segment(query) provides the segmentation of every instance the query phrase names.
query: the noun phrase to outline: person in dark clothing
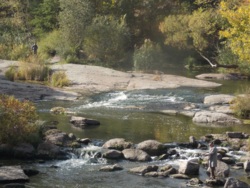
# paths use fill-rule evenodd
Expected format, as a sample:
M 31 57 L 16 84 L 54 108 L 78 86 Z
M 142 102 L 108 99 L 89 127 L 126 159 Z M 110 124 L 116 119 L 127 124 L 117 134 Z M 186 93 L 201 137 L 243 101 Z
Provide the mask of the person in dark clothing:
M 38 47 L 36 43 L 34 43 L 32 47 L 33 52 L 36 56 L 38 48 Z

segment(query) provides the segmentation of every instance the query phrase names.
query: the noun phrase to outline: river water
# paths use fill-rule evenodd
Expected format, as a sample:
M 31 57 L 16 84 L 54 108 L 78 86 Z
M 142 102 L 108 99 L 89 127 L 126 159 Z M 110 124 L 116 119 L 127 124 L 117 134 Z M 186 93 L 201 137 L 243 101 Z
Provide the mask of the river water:
M 223 133 L 227 131 L 242 131 L 250 134 L 250 126 L 243 125 L 228 127 L 201 126 L 195 125 L 189 117 L 181 116 L 167 115 L 160 113 L 161 110 L 182 108 L 189 103 L 195 103 L 199 107 L 203 107 L 203 100 L 206 95 L 223 93 L 224 94 L 234 94 L 243 90 L 249 86 L 249 82 L 245 81 L 224 81 L 222 87 L 210 89 L 185 88 L 131 91 L 120 91 L 100 94 L 81 101 L 70 102 L 60 101 L 47 101 L 39 102 L 37 105 L 41 119 L 49 121 L 58 121 L 58 129 L 70 133 L 74 133 L 77 137 L 84 138 L 89 138 L 95 141 L 97 146 L 88 146 L 95 151 L 101 149 L 98 145 L 111 138 L 124 138 L 129 141 L 136 143 L 149 139 L 154 139 L 164 143 L 173 142 L 187 142 L 190 135 L 194 136 L 198 139 L 204 135 L 212 133 Z M 72 154 L 72 159 L 64 161 L 51 161 L 44 164 L 35 163 L 29 164 L 41 172 L 39 175 L 32 177 L 30 182 L 26 187 L 62 187 L 83 188 L 88 187 L 93 188 L 100 187 L 153 187 L 186 187 L 186 180 L 177 180 L 170 178 L 149 178 L 130 174 L 126 171 L 131 168 L 143 165 L 142 163 L 123 161 L 119 161 L 119 165 L 123 166 L 124 170 L 116 172 L 100 172 L 99 169 L 104 165 L 109 164 L 104 160 L 93 164 L 85 154 L 80 159 Z M 91 128 L 82 130 L 71 127 L 69 122 L 70 116 L 60 115 L 53 115 L 48 112 L 54 106 L 60 106 L 65 107 L 69 111 L 76 113 L 76 115 L 100 121 L 102 125 Z M 156 161 L 144 164 L 159 164 L 157 165 L 171 164 L 178 168 L 178 161 L 167 160 L 163 161 Z M 244 175 L 243 171 L 232 171 L 232 175 L 244 181 L 248 181 Z M 207 177 L 205 172 L 205 168 L 201 168 L 199 178 L 204 181 Z M 189 151 L 187 150 L 182 153 L 186 157 L 193 157 L 194 150 Z
M 243 125 L 229 127 L 199 126 L 194 124 L 191 118 L 179 115 L 167 115 L 159 112 L 162 110 L 182 108 L 189 103 L 196 103 L 197 107 L 203 107 L 203 100 L 206 95 L 223 93 L 224 94 L 234 94 L 241 91 L 250 86 L 249 81 L 222 81 L 223 86 L 218 88 L 199 89 L 195 88 L 161 89 L 155 90 L 127 91 L 120 91 L 100 94 L 84 100 L 71 102 L 63 101 L 43 101 L 36 104 L 41 119 L 48 121 L 58 121 L 57 128 L 68 133 L 74 133 L 77 137 L 84 138 L 89 138 L 94 140 L 95 145 L 91 145 L 88 149 L 94 152 L 100 150 L 100 145 L 107 140 L 113 138 L 123 138 L 136 144 L 142 141 L 150 139 L 154 139 L 164 143 L 181 142 L 187 142 L 190 135 L 199 139 L 201 136 L 212 133 L 223 133 L 227 131 L 241 131 L 250 134 L 250 130 L 249 126 Z M 170 178 L 152 178 L 129 174 L 127 171 L 130 168 L 140 166 L 144 164 L 135 162 L 119 161 L 119 165 L 123 166 L 124 170 L 116 172 L 100 172 L 99 169 L 104 165 L 109 164 L 105 160 L 92 163 L 89 157 L 85 155 L 86 151 L 82 151 L 82 157 L 79 158 L 72 154 L 72 159 L 64 161 L 50 161 L 43 164 L 34 162 L 22 164 L 39 170 L 41 174 L 31 177 L 30 183 L 25 186 L 32 188 L 54 187 L 67 188 L 88 188 L 135 187 L 147 187 L 151 188 L 164 187 L 186 187 L 186 180 L 177 180 Z M 95 127 L 82 130 L 74 128 L 69 123 L 70 116 L 49 114 L 50 109 L 56 106 L 60 106 L 65 108 L 69 111 L 76 113 L 76 115 L 100 121 L 101 125 Z M 159 164 L 157 165 L 171 164 L 178 168 L 178 161 L 167 160 L 163 161 L 154 161 L 146 164 Z M 248 181 L 242 172 L 236 170 L 233 175 L 245 181 Z M 184 156 L 192 157 L 195 152 L 202 152 L 193 150 L 191 151 L 186 150 L 182 152 Z M 204 181 L 207 177 L 205 172 L 205 168 L 201 168 L 199 178 Z M 115 163 L 114 160 L 111 164 Z

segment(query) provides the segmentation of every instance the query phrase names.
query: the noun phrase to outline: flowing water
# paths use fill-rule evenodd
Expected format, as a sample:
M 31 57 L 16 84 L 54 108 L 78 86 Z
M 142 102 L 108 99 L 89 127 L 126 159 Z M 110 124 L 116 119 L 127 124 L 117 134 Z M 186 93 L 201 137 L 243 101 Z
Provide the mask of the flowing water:
M 190 135 L 194 136 L 198 139 L 202 136 L 211 133 L 223 133 L 227 131 L 242 131 L 250 134 L 250 128 L 246 125 L 227 127 L 198 126 L 193 123 L 190 117 L 161 114 L 160 110 L 173 109 L 181 109 L 186 105 L 190 103 L 196 103 L 197 108 L 202 108 L 204 96 L 217 93 L 233 94 L 249 86 L 249 82 L 227 81 L 223 81 L 223 87 L 212 89 L 199 89 L 189 88 L 167 89 L 132 91 L 122 91 L 99 94 L 82 101 L 69 102 L 63 101 L 43 101 L 36 104 L 39 111 L 40 118 L 47 121 L 58 121 L 57 128 L 68 133 L 74 133 L 77 137 L 93 139 L 96 144 L 83 148 L 77 154 L 73 152 L 70 160 L 60 161 L 49 161 L 44 164 L 34 163 L 24 165 L 38 169 L 41 173 L 31 178 L 31 180 L 26 187 L 68 187 L 76 188 L 95 187 L 151 187 L 185 187 L 186 180 L 177 180 L 170 178 L 152 178 L 129 174 L 127 171 L 130 168 L 140 166 L 144 164 L 135 162 L 119 161 L 119 165 L 123 166 L 124 170 L 116 172 L 99 172 L 100 167 L 111 163 L 103 159 L 96 160 L 94 156 L 101 150 L 100 145 L 105 141 L 112 138 L 124 138 L 135 143 L 150 139 L 154 139 L 164 143 L 171 142 L 187 142 Z M 54 106 L 60 106 L 64 107 L 69 111 L 74 112 L 77 116 L 81 116 L 100 121 L 101 125 L 81 130 L 72 127 L 69 122 L 70 116 L 60 115 L 53 115 L 48 112 Z M 179 151 L 184 158 L 197 157 L 196 153 L 203 152 L 194 150 Z M 155 161 L 145 164 L 159 164 L 157 165 L 171 164 L 177 167 L 178 161 L 174 160 L 166 160 L 164 161 Z M 201 168 L 199 178 L 203 180 L 207 178 L 204 168 Z M 247 181 L 239 171 L 234 171 L 233 175 Z

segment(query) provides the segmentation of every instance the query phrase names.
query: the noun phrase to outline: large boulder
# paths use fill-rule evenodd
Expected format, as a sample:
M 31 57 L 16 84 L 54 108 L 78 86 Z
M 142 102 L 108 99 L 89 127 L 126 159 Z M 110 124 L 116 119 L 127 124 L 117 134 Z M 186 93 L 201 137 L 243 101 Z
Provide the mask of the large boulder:
M 85 117 L 72 116 L 70 120 L 70 124 L 71 123 L 76 127 L 81 128 L 83 129 L 88 127 L 89 126 L 96 126 L 100 125 L 100 122 L 96 120 L 84 118 Z
M 246 160 L 243 165 L 244 166 L 244 170 L 247 172 L 250 172 L 250 160 Z
M 200 166 L 198 162 L 191 160 L 182 160 L 184 161 L 180 161 L 179 168 L 179 172 L 180 174 L 193 175 L 199 175 L 199 168 Z
M 62 149 L 58 146 L 49 142 L 44 142 L 40 144 L 39 145 L 37 149 L 37 157 L 41 159 L 47 160 L 56 159 L 68 159 L 69 157 L 65 151 L 61 150 Z
M 113 149 L 122 151 L 122 150 L 126 149 L 131 148 L 133 144 L 131 142 L 127 142 L 125 139 L 121 138 L 116 138 L 109 140 L 103 144 L 105 145 L 101 146 L 105 149 Z
M 143 150 L 135 149 L 126 149 L 122 151 L 123 154 L 125 159 L 132 161 L 141 161 L 139 162 L 151 161 L 151 157 L 145 152 Z
M 15 158 L 24 159 L 31 159 L 35 157 L 35 148 L 30 144 L 26 143 L 22 143 L 20 144 L 19 144 L 13 148 L 13 154 Z
M 44 140 L 47 142 L 49 142 L 56 145 L 61 146 L 66 146 L 71 145 L 72 142 L 76 141 L 76 138 L 74 137 L 70 137 L 68 134 L 61 131 L 57 129 L 51 129 L 49 130 L 44 133 L 45 135 Z
M 230 125 L 241 124 L 242 122 L 238 119 L 232 116 L 226 114 L 215 112 L 205 111 L 201 111 L 196 113 L 192 120 L 196 123 L 199 124 L 211 124 L 226 125 Z
M 216 177 L 224 177 L 222 178 L 228 177 L 230 173 L 230 169 L 228 165 L 225 163 L 219 160 L 217 162 L 217 166 L 215 170 L 215 173 Z M 208 167 L 207 172 L 210 176 L 210 170 Z
M 224 188 L 250 188 L 250 186 L 246 183 L 236 179 L 236 178 L 231 177 L 229 178 L 228 178 L 224 186 Z
M 221 104 L 229 104 L 234 98 L 235 97 L 231 95 L 219 94 L 218 95 L 214 95 L 206 96 L 204 99 L 204 104 L 212 105 Z
M 138 144 L 136 148 L 144 151 L 150 155 L 153 156 L 158 155 L 162 155 L 160 154 L 166 153 L 166 150 L 163 144 L 155 140 L 148 140 L 144 141 Z
M 123 158 L 123 153 L 121 151 L 115 150 L 109 150 L 103 153 L 103 158 L 110 159 L 119 159 Z
M 21 183 L 22 182 L 27 182 L 29 181 L 29 177 L 26 175 L 21 167 L 22 166 L 3 166 L 1 167 L 0 168 L 0 183 L 8 183 L 17 182 Z

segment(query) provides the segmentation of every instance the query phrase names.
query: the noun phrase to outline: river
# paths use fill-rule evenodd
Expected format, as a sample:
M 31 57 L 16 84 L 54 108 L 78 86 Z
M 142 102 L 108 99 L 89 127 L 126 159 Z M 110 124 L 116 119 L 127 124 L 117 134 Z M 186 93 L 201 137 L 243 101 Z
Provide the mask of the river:
M 95 151 L 99 150 L 102 143 L 111 138 L 123 138 L 136 144 L 142 141 L 150 139 L 154 139 L 163 143 L 182 142 L 187 142 L 190 135 L 199 139 L 201 136 L 212 133 L 223 133 L 227 131 L 240 131 L 250 134 L 250 128 L 246 125 L 240 125 L 228 127 L 200 126 L 194 124 L 191 118 L 180 115 L 167 115 L 160 112 L 162 110 L 183 108 L 186 104 L 194 103 L 199 107 L 203 107 L 203 100 L 206 95 L 217 94 L 221 93 L 226 94 L 233 94 L 240 93 L 250 86 L 249 81 L 219 81 L 224 85 L 218 88 L 208 89 L 187 88 L 167 89 L 128 91 L 117 91 L 95 95 L 84 100 L 74 101 L 41 101 L 36 104 L 39 114 L 41 120 L 52 121 L 58 121 L 57 127 L 61 130 L 75 135 L 80 138 L 89 138 L 94 141 L 95 145 L 90 145 L 88 149 Z M 186 180 L 177 180 L 170 178 L 152 178 L 129 174 L 127 169 L 143 165 L 142 163 L 123 161 L 119 161 L 119 165 L 123 166 L 124 170 L 116 172 L 99 172 L 100 167 L 107 164 L 107 161 L 99 161 L 93 164 L 86 155 L 86 151 L 82 151 L 84 157 L 78 158 L 72 153 L 72 159 L 63 161 L 49 161 L 42 164 L 32 161 L 30 163 L 17 161 L 16 163 L 40 170 L 40 174 L 32 177 L 25 187 L 32 188 L 55 187 L 66 188 L 85 188 L 138 187 L 147 187 L 151 188 L 164 187 L 186 187 Z M 77 116 L 81 116 L 100 121 L 101 125 L 95 127 L 82 130 L 73 128 L 69 121 L 71 116 L 63 115 L 54 115 L 49 112 L 51 108 L 56 106 L 60 106 L 65 108 L 69 111 L 74 112 Z M 170 164 L 176 167 L 179 161 L 165 160 L 163 161 L 154 161 L 146 164 L 157 164 L 159 165 Z M 233 171 L 234 176 L 249 182 L 241 171 Z M 202 152 L 193 150 L 191 151 L 185 150 L 182 155 L 190 157 L 197 152 Z M 207 177 L 204 168 L 201 168 L 199 178 L 204 181 Z

